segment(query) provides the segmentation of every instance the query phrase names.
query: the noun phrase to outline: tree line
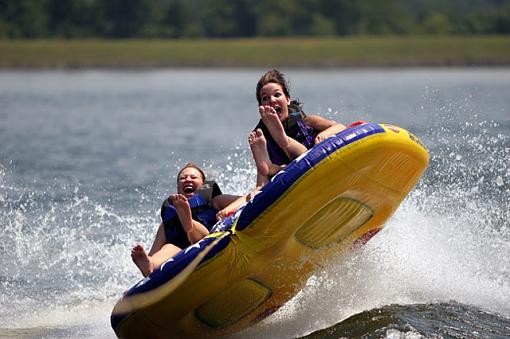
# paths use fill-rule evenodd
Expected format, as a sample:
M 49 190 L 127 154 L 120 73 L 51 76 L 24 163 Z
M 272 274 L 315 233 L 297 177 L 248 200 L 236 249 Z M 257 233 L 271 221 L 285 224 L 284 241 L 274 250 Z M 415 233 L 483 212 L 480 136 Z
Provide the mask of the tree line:
M 510 2 L 506 0 L 0 0 L 0 38 L 7 39 L 48 38 L 229 38 L 264 37 L 315 36 L 394 35 L 417 34 L 510 34 Z

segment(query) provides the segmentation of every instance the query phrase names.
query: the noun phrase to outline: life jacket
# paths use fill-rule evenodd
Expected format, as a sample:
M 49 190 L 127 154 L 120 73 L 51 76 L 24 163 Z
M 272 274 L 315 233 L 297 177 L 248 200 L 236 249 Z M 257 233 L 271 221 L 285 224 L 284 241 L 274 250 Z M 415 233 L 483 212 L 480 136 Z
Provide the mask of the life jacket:
M 319 131 L 305 124 L 304 120 L 306 116 L 302 109 L 302 105 L 297 101 L 292 101 L 289 106 L 289 114 L 287 120 L 282 124 L 287 135 L 304 145 L 308 150 L 314 146 L 314 141 Z M 271 162 L 277 165 L 282 165 L 290 163 L 292 159 L 289 159 L 285 152 L 276 142 L 271 135 L 268 129 L 262 121 L 259 122 L 255 129 L 260 128 L 263 132 L 267 142 L 267 149 Z
M 215 196 L 221 194 L 221 190 L 215 181 L 206 181 L 192 197 L 188 199 L 190 206 L 193 220 L 195 220 L 203 224 L 209 231 L 217 221 L 216 216 L 217 211 L 212 205 L 213 194 Z M 171 197 L 164 200 L 161 210 L 161 216 L 164 226 L 167 243 L 171 243 L 182 249 L 191 245 L 179 219 L 177 215 L 175 207 L 171 204 Z

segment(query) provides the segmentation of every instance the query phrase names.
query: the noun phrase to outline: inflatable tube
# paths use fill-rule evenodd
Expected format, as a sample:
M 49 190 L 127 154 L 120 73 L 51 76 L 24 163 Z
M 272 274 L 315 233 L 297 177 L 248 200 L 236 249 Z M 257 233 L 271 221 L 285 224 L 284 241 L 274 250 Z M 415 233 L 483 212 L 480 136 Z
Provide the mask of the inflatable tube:
M 379 231 L 417 182 L 427 167 L 429 158 L 428 152 L 414 135 L 398 127 L 386 124 L 360 124 L 352 127 L 322 142 L 291 163 L 274 177 L 263 189 L 233 215 L 216 224 L 212 234 L 177 254 L 149 276 L 131 287 L 117 303 L 112 311 L 111 324 L 116 334 L 123 338 L 154 337 L 182 337 L 230 334 L 252 325 L 268 316 L 283 305 L 301 289 L 316 269 L 333 257 L 338 260 L 345 251 L 363 244 Z

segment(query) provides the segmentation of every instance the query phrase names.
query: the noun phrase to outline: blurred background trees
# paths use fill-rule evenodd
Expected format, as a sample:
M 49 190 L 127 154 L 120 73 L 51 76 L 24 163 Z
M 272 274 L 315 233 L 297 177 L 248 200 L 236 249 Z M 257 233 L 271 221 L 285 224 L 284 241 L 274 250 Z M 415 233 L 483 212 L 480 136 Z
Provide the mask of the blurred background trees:
M 0 0 L 0 39 L 48 38 L 214 38 L 320 36 L 443 34 L 510 34 L 510 0 L 291 0 L 79 0 Z

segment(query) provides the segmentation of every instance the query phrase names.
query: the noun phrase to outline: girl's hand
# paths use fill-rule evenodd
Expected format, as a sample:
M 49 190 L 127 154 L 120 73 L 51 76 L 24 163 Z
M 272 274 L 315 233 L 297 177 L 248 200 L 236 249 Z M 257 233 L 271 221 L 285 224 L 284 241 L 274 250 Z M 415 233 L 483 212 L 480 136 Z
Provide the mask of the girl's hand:
M 216 217 L 217 220 L 219 221 L 227 217 L 230 213 L 229 213 L 224 209 L 217 212 Z
M 322 132 L 320 133 L 316 136 L 316 137 L 314 141 L 315 145 L 323 141 L 329 137 L 330 136 L 323 132 Z

